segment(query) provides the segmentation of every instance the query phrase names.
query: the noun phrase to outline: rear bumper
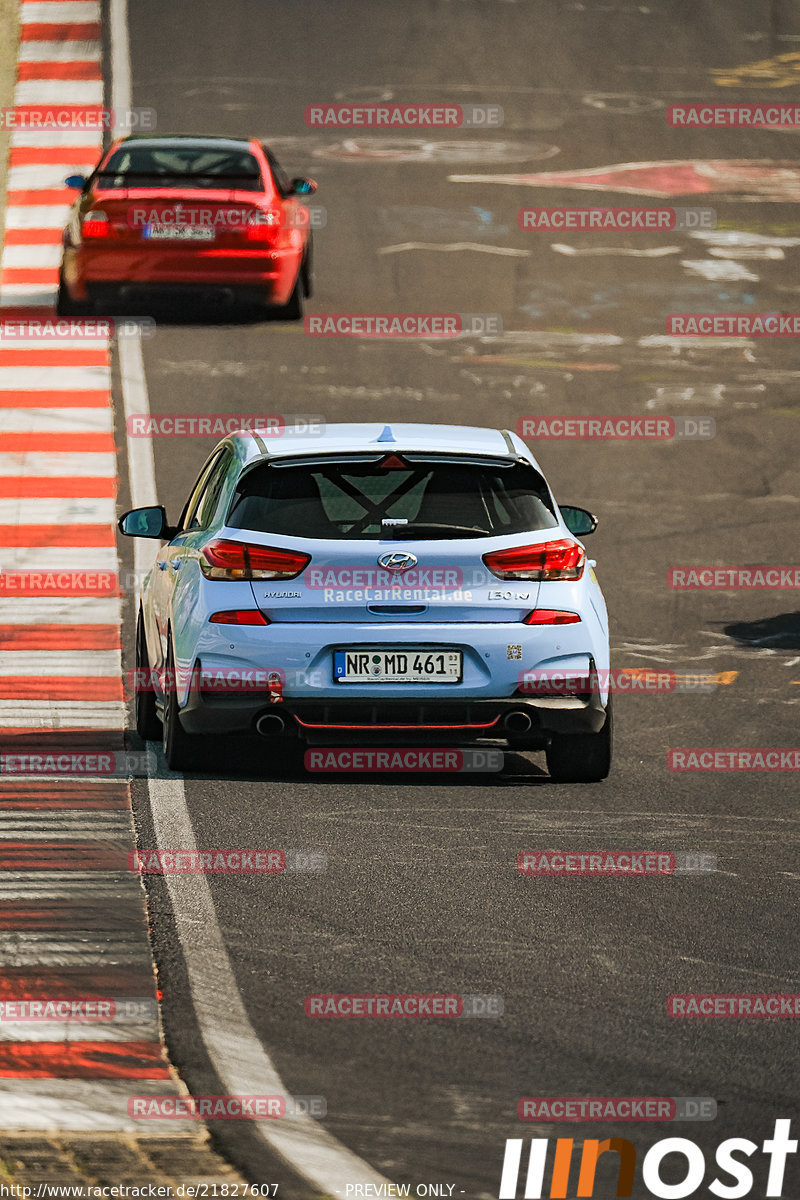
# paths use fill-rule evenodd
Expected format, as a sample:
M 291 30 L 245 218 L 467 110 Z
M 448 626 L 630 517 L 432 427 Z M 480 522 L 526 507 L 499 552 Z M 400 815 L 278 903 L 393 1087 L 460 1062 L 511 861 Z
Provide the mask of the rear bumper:
M 269 704 L 269 697 L 254 693 L 240 695 L 192 691 L 181 713 L 181 723 L 187 732 L 198 734 L 253 732 L 261 715 L 282 716 L 286 734 L 310 745 L 366 744 L 440 745 L 489 740 L 516 748 L 543 749 L 552 733 L 576 734 L 598 732 L 606 721 L 606 711 L 600 695 L 543 697 L 515 696 L 499 699 L 377 701 L 345 698 L 332 700 L 288 698 L 277 704 Z

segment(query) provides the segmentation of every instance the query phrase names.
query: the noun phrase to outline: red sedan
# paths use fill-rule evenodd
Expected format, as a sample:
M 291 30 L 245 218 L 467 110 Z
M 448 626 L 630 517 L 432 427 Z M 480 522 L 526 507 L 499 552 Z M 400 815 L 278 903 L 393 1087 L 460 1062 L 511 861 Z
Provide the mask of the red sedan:
M 256 140 L 215 137 L 134 135 L 113 143 L 89 178 L 71 176 L 65 183 L 81 190 L 65 230 L 59 292 L 59 311 L 67 315 L 87 308 L 97 310 L 142 294 L 221 296 L 226 302 L 238 298 L 269 307 L 286 319 L 299 320 L 312 287 L 312 243 L 309 211 L 298 198 L 317 191 L 312 179 L 287 179 L 269 148 Z

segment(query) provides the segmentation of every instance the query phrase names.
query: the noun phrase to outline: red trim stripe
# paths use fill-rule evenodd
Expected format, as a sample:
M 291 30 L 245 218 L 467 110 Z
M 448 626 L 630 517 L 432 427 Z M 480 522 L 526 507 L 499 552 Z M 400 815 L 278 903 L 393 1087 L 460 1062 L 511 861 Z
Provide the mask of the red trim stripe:
M 13 268 L 5 267 L 0 274 L 0 281 L 4 284 L 18 284 L 25 283 L 34 284 L 38 283 L 45 284 L 51 284 L 58 279 L 58 267 L 42 268 Z
M 34 41 L 96 41 L 101 39 L 101 26 L 99 22 L 83 22 L 55 23 L 33 22 L 21 25 L 20 38 L 21 42 Z
M 23 189 L 9 190 L 7 194 L 7 207 L 14 206 L 43 205 L 70 205 L 76 197 L 76 191 L 65 188 L 27 188 Z
M 123 698 L 122 680 L 116 676 L 0 676 L 0 699 L 22 699 L 43 698 L 55 701 L 62 700 L 82 700 L 115 701 Z
M 47 811 L 64 809 L 113 811 L 130 808 L 126 783 L 108 780 L 89 782 L 78 780 L 17 781 L 12 777 L 6 777 L 0 790 L 0 811 L 23 810 Z
M 0 1077 L 8 1078 L 117 1079 L 169 1079 L 170 1075 L 159 1042 L 81 1042 L 68 1043 L 58 1042 L 26 1042 L 0 1043 Z
M 110 452 L 114 450 L 113 433 L 39 432 L 0 434 L 0 452 L 30 452 L 51 453 L 55 452 L 90 453 Z
M 9 164 L 11 168 L 32 165 L 54 165 L 65 164 L 71 166 L 85 166 L 93 168 L 97 161 L 97 153 L 93 153 L 91 147 L 81 146 L 23 146 L 11 148 Z
M 18 81 L 59 80 L 74 80 L 93 81 L 102 79 L 99 61 L 62 61 L 19 62 L 18 67 Z
M 117 482 L 115 477 L 62 477 L 0 476 L 0 498 L 95 498 L 116 497 Z
M 69 390 L 59 391 L 18 389 L 14 390 L 0 391 L 0 408 L 101 408 L 109 406 L 109 394 L 107 390 Z M 55 315 L 50 313 L 50 318 Z
M 121 634 L 119 626 L 112 624 L 44 624 L 28 625 L 6 624 L 0 626 L 0 651 L 61 649 L 66 650 L 112 650 L 121 648 Z M 2 805 L 2 795 L 0 795 L 0 808 Z
M 106 348 L 94 348 L 78 347 L 73 349 L 69 344 L 53 347 L 38 346 L 26 348 L 6 347 L 0 343 L 0 367 L 21 366 L 103 366 L 108 364 L 109 356 Z M 68 358 L 64 357 L 68 352 Z
M 27 999 L 41 999 L 57 995 L 64 998 L 77 998 L 87 995 L 154 998 L 154 985 L 152 977 L 143 978 L 141 971 L 131 965 L 115 965 L 112 972 L 108 966 L 5 968 L 0 976 L 0 1000 Z
M 113 528 L 110 524 L 42 525 L 0 525 L 0 544 L 9 547 L 24 547 L 28 548 L 48 546 L 77 547 L 81 548 L 113 546 L 117 543 Z M 0 438 L 0 448 L 2 448 L 2 438 Z
M 27 245 L 58 244 L 62 243 L 62 231 L 60 227 L 8 229 L 5 232 L 5 245 Z M 28 319 L 35 319 L 34 312 L 36 310 L 32 309 Z M 50 310 L 50 315 L 56 315 Z M 15 314 L 15 316 L 22 316 L 22 314 Z M 3 312 L 4 319 L 7 313 Z
M 0 845 L 0 870 L 42 871 L 57 871 L 61 872 L 90 870 L 124 872 L 128 871 L 128 852 L 125 846 L 100 845 L 96 842 L 84 843 L 54 842 L 20 842 L 2 841 Z

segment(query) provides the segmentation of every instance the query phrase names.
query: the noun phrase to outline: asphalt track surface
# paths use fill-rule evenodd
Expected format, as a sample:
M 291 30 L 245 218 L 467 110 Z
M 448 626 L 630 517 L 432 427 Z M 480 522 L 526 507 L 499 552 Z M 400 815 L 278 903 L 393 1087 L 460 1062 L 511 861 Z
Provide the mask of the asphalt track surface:
M 289 878 L 210 876 L 215 907 L 250 1020 L 293 1093 L 325 1096 L 328 1130 L 395 1182 L 455 1184 L 455 1196 L 495 1197 L 506 1137 L 632 1137 L 640 1153 L 663 1136 L 689 1136 L 705 1150 L 711 1179 L 714 1147 L 726 1137 L 768 1138 L 776 1118 L 798 1116 L 796 1026 L 791 1020 L 672 1020 L 664 1007 L 670 993 L 798 992 L 796 780 L 791 775 L 669 774 L 664 763 L 669 746 L 795 746 L 800 695 L 800 615 L 793 592 L 674 593 L 665 586 L 668 567 L 685 564 L 789 564 L 796 560 L 798 364 L 793 341 L 663 342 L 665 315 L 678 311 L 792 311 L 796 304 L 799 218 L 768 169 L 796 157 L 797 133 L 669 130 L 662 106 L 687 100 L 796 99 L 798 83 L 770 91 L 716 85 L 710 72 L 796 51 L 800 16 L 788 3 L 738 2 L 579 3 L 412 0 L 402 5 L 371 2 L 139 0 L 129 6 L 134 105 L 156 108 L 160 130 L 256 135 L 272 141 L 288 172 L 316 177 L 328 224 L 316 234 L 317 291 L 309 312 L 500 312 L 507 333 L 491 341 L 430 342 L 307 338 L 299 326 L 166 312 L 143 351 L 152 413 L 320 413 L 326 420 L 429 421 L 512 427 L 525 415 L 712 416 L 715 438 L 683 443 L 544 442 L 537 452 L 559 499 L 588 506 L 601 520 L 590 544 L 609 606 L 616 666 L 667 666 L 677 672 L 737 672 L 708 695 L 618 696 L 616 761 L 603 785 L 553 786 L 540 756 L 510 756 L 502 778 L 312 776 L 276 770 L 257 749 L 185 781 L 198 846 L 317 846 L 329 856 L 327 873 Z M 759 160 L 765 193 L 676 194 L 675 203 L 713 206 L 720 226 L 747 236 L 715 244 L 683 233 L 551 234 L 520 231 L 516 213 L 525 204 L 638 203 L 622 194 L 450 180 L 678 159 Z M 420 151 L 417 134 L 307 130 L 302 111 L 311 102 L 379 98 L 501 104 L 504 128 L 425 135 L 438 146 Z M 687 878 L 522 878 L 513 868 L 518 851 L 531 848 L 706 850 L 719 856 L 717 873 Z M 523 1125 L 515 1114 L 520 1096 L 714 1096 L 716 1121 L 674 1125 Z M 502 1019 L 464 1021 L 309 1021 L 302 998 L 313 992 L 458 992 L 502 995 Z M 150 880 L 150 902 L 169 1051 L 193 1093 L 218 1090 L 198 1040 L 165 886 Z M 154 441 L 158 495 L 174 518 L 212 444 L 191 438 Z M 213 1127 L 220 1145 L 257 1180 L 273 1177 L 239 1121 Z M 135 787 L 140 844 L 153 845 L 145 788 Z M 572 253 L 594 248 L 673 249 L 661 255 Z M 616 1171 L 599 1167 L 600 1195 L 614 1195 Z M 766 1183 L 765 1156 L 755 1155 L 756 1196 Z M 798 1164 L 788 1166 L 785 1195 L 798 1194 Z

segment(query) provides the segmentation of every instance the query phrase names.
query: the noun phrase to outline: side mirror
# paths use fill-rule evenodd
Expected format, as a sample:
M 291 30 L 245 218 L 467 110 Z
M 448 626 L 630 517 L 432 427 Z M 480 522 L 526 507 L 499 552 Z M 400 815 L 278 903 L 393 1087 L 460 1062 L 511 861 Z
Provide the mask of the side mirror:
M 84 187 L 87 181 L 87 177 L 77 174 L 67 177 L 64 181 L 66 187 L 77 190 L 83 190 Z
M 583 508 L 567 505 L 559 505 L 560 510 L 563 520 L 570 532 L 579 537 L 587 536 L 595 531 L 598 523 L 598 518 Z
M 310 179 L 301 177 L 297 177 L 291 180 L 291 193 L 297 195 L 310 195 L 316 192 L 318 186 L 316 182 Z
M 149 506 L 130 510 L 123 514 L 118 521 L 118 529 L 126 536 L 165 540 L 173 536 L 175 532 L 168 524 L 165 510 L 163 506 Z

